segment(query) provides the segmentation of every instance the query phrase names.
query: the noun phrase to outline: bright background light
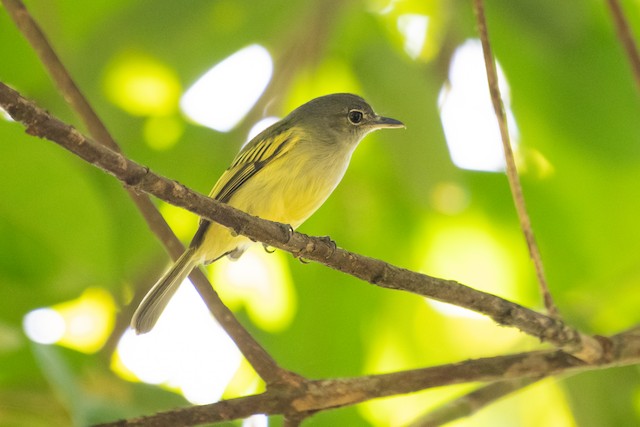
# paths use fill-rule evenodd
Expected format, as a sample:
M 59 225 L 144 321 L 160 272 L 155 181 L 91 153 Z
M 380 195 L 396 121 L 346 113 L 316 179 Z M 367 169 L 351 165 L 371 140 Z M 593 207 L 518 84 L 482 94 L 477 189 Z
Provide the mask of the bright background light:
M 269 425 L 267 416 L 263 414 L 256 414 L 258 415 L 253 415 L 244 420 L 243 421 L 242 426 L 245 427 L 266 427 Z
M 490 99 L 481 44 L 479 40 L 468 40 L 455 51 L 451 61 L 448 84 L 441 89 L 439 101 L 441 118 L 451 158 L 455 165 L 464 169 L 487 171 L 502 171 L 505 167 L 503 150 L 498 126 Z M 510 100 L 509 87 L 501 67 L 496 60 L 499 85 L 509 126 L 511 141 L 515 148 L 518 136 L 516 123 L 510 108 Z
M 85 353 L 93 353 L 97 351 L 103 346 L 112 330 L 115 319 L 115 303 L 110 293 L 100 288 L 88 288 L 76 299 L 64 302 L 50 307 L 37 309 L 26 314 L 23 320 L 23 326 L 25 333 L 32 341 L 44 344 L 58 344 Z
M 236 52 L 211 68 L 190 87 L 183 96 L 180 103 L 182 109 L 187 116 L 196 122 L 203 125 L 222 132 L 228 131 L 235 127 L 250 110 L 265 89 L 271 77 L 273 68 L 271 56 L 265 48 L 259 45 L 252 45 Z
M 423 49 L 426 39 L 429 20 L 428 16 L 417 14 L 405 14 L 399 16 L 397 19 L 397 25 L 399 32 L 404 36 L 404 50 L 413 60 L 419 57 Z
M 276 332 L 283 330 L 290 325 L 296 312 L 297 302 L 296 295 L 288 264 L 281 252 L 267 253 L 260 244 L 251 246 L 238 260 L 232 261 L 225 258 L 217 261 L 212 270 L 211 279 L 221 294 L 225 295 L 225 302 L 229 308 L 235 311 L 244 308 L 254 324 L 267 331 Z
M 23 325 L 26 335 L 33 341 L 42 344 L 52 344 L 58 341 L 63 336 L 66 327 L 65 322 L 61 315 L 56 311 L 50 308 L 40 308 L 27 313 L 23 321 Z
M 143 335 L 137 335 L 130 330 L 122 337 L 118 346 L 117 360 L 114 364 L 115 369 L 127 378 L 133 376 L 142 381 L 153 384 L 161 384 L 178 390 L 193 404 L 204 404 L 218 401 L 240 365 L 241 355 L 236 346 L 212 317 L 190 282 L 186 281 L 175 294 L 152 331 Z

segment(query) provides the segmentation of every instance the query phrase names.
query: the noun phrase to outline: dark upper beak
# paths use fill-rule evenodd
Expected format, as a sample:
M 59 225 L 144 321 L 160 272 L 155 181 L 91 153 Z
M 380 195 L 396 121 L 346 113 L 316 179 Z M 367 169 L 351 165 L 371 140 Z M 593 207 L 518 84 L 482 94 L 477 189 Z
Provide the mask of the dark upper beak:
M 376 129 L 389 128 L 405 128 L 405 124 L 400 121 L 392 118 L 377 116 L 372 120 L 372 124 Z

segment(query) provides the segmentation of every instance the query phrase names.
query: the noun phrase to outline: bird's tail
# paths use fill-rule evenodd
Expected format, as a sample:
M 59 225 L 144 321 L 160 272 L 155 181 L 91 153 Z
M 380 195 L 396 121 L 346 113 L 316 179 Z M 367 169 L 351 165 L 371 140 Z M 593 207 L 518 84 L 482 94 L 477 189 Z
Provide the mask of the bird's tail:
M 171 298 L 175 293 L 180 285 L 197 264 L 197 260 L 195 256 L 195 248 L 188 248 L 164 275 L 157 282 L 146 295 L 136 310 L 131 321 L 131 326 L 137 334 L 143 334 L 148 332 L 152 329 Z

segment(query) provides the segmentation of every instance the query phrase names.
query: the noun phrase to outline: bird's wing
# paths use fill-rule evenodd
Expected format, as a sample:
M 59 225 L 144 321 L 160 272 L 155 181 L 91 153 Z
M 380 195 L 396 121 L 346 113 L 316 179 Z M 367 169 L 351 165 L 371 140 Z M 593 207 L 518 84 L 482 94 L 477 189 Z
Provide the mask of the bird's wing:
M 275 128 L 257 136 L 238 154 L 231 165 L 223 174 L 210 192 L 209 197 L 213 198 L 227 204 L 237 190 L 260 170 L 270 163 L 286 154 L 301 138 L 301 134 L 290 129 L 281 129 Z M 198 229 L 191 242 L 190 247 L 199 246 L 210 224 L 209 220 L 202 218 Z
M 260 135 L 253 141 L 246 146 L 236 157 L 231 165 L 223 174 L 219 179 L 211 191 L 209 196 L 222 202 L 227 203 L 238 189 L 261 169 L 274 160 L 286 154 L 299 139 L 290 128 L 284 131 L 271 134 L 261 138 Z

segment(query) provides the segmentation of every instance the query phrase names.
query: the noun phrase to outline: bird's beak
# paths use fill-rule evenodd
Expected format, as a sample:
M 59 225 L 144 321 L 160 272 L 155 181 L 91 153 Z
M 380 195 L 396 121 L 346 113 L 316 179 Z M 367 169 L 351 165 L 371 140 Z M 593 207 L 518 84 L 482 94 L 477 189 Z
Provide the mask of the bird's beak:
M 372 122 L 373 127 L 377 129 L 390 128 L 405 128 L 405 125 L 401 121 L 391 118 L 379 116 L 376 116 Z

